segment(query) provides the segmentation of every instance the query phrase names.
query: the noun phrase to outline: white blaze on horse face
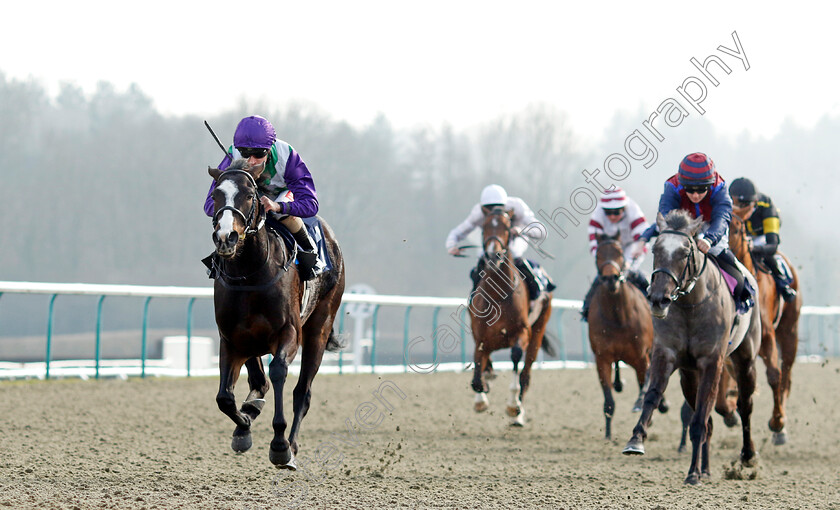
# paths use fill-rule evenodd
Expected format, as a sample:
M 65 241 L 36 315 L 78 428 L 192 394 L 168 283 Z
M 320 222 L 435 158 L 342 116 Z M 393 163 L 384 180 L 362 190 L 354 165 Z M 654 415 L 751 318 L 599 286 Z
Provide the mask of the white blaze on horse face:
M 673 259 L 673 254 L 678 250 L 682 248 L 684 240 L 682 236 L 673 235 L 669 235 L 666 237 L 661 238 L 660 245 L 664 253 Z
M 218 235 L 223 238 L 229 235 L 233 230 L 234 213 L 230 210 L 225 210 L 218 221 L 219 227 Z M 234 207 L 234 200 L 238 190 L 233 182 L 226 180 L 216 188 L 223 192 L 225 196 L 225 206 Z

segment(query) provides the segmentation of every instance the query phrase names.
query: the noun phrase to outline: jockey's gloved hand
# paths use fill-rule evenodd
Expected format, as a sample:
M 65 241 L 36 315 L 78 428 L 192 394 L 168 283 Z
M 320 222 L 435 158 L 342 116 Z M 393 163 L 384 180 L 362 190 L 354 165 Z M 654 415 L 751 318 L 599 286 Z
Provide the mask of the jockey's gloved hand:
M 635 261 L 644 255 L 645 251 L 645 240 L 641 239 L 633 243 L 630 250 L 630 254 L 631 260 Z
M 512 237 L 515 237 L 521 235 L 521 228 L 517 226 L 512 226 L 510 229 L 510 233 Z
M 461 255 L 461 249 L 460 249 L 456 246 L 448 249 L 448 253 L 454 256 L 455 255 Z

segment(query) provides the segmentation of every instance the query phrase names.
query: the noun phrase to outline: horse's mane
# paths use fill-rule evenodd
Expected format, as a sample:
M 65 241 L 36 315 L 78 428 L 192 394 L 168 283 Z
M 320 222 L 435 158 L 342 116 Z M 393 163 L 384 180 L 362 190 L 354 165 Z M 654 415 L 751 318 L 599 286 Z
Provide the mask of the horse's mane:
M 685 231 L 689 229 L 693 220 L 693 219 L 689 212 L 682 209 L 677 209 L 669 212 L 665 218 L 666 225 L 670 230 Z
M 248 160 L 240 158 L 233 161 L 227 169 L 230 170 L 246 170 L 249 169 Z

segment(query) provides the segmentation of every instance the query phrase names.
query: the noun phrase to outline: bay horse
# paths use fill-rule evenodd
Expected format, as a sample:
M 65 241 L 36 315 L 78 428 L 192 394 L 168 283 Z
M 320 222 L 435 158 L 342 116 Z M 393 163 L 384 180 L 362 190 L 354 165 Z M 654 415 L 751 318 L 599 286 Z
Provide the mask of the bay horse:
M 551 313 L 551 292 L 543 293 L 536 302 L 533 310 L 529 315 L 529 296 L 524 279 L 516 268 L 508 247 L 511 237 L 511 213 L 500 206 L 490 210 L 484 208 L 485 219 L 482 226 L 484 270 L 479 273 L 481 278 L 475 290 L 470 297 L 469 309 L 473 336 L 475 340 L 473 388 L 476 394 L 474 408 L 477 413 L 488 409 L 489 403 L 486 393 L 490 390 L 485 378 L 485 372 L 490 366 L 490 354 L 496 350 L 510 348 L 513 365 L 513 380 L 509 388 L 510 394 L 506 409 L 512 426 L 524 426 L 525 420 L 522 402 L 530 384 L 531 367 L 541 347 L 551 355 L 553 350 L 548 341 L 543 342 L 545 330 Z M 525 357 L 521 374 L 517 368 L 524 351 Z
M 619 238 L 597 234 L 596 263 L 599 283 L 591 299 L 588 334 L 595 361 L 598 376 L 604 395 L 605 439 L 611 439 L 611 423 L 615 408 L 615 404 L 610 386 L 613 363 L 615 367 L 615 380 L 612 387 L 619 393 L 623 388 L 619 372 L 619 361 L 623 361 L 634 368 L 640 391 L 632 411 L 637 412 L 641 410 L 645 393 L 647 389 L 646 378 L 650 361 L 650 353 L 653 341 L 653 324 L 649 305 L 645 296 L 636 286 L 626 281 L 624 253 Z M 667 408 L 664 398 L 660 406 L 660 411 L 665 412 Z
M 230 447 L 240 454 L 252 446 L 250 427 L 265 405 L 264 397 L 270 388 L 260 356 L 272 354 L 268 375 L 274 387 L 275 409 L 273 420 L 274 436 L 270 444 L 269 460 L 279 468 L 296 470 L 297 438 L 302 421 L 310 406 L 312 381 L 318 370 L 325 350 L 335 351 L 342 347 L 335 336 L 332 327 L 342 296 L 345 284 L 344 261 L 333 232 L 324 220 L 320 220 L 332 269 L 319 275 L 307 285 L 305 306 L 301 302 L 306 287 L 294 265 L 295 252 L 265 226 L 266 213 L 259 201 L 256 181 L 264 170 L 264 164 L 250 167 L 245 159 L 235 160 L 225 172 L 215 168 L 207 169 L 217 184 L 214 192 L 213 240 L 216 248 L 214 295 L 215 315 L 220 337 L 220 385 L 216 399 L 220 410 L 236 424 Z M 289 367 L 300 348 L 302 352 L 299 378 L 293 392 L 293 420 L 287 440 L 284 436 L 287 425 L 283 411 L 283 390 Z M 247 367 L 250 392 L 238 410 L 233 391 L 243 364 Z
M 693 219 L 685 210 L 675 210 L 664 216 L 657 214 L 657 225 L 660 233 L 654 245 L 654 268 L 649 298 L 654 324 L 654 345 L 651 357 L 650 380 L 641 415 L 631 438 L 623 450 L 624 454 L 645 454 L 644 442 L 652 413 L 662 398 L 670 376 L 675 369 L 679 369 L 682 391 L 693 410 L 689 431 L 692 447 L 692 457 L 685 483 L 694 485 L 710 475 L 710 450 L 713 427 L 711 413 L 726 355 L 731 359 L 738 389 L 737 408 L 741 418 L 743 444 L 740 455 L 741 463 L 746 466 L 756 465 L 757 456 L 751 435 L 750 424 L 756 380 L 755 360 L 760 346 L 760 315 L 758 303 L 741 316 L 736 313 L 735 304 L 725 281 L 712 257 L 700 251 L 694 238 L 704 226 L 702 218 Z M 746 279 L 755 287 L 755 279 L 747 272 Z

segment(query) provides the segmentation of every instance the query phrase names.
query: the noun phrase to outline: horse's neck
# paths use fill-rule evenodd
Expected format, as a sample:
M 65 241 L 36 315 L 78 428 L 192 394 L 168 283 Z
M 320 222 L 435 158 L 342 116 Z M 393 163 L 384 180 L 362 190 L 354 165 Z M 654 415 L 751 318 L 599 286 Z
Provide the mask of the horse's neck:
M 712 279 L 722 279 L 716 264 L 707 259 L 712 257 L 697 250 L 697 265 L 696 270 L 701 271 L 690 293 L 682 297 L 680 300 L 683 304 L 697 304 L 707 299 L 708 295 L 716 289 L 716 285 L 719 286 L 721 282 L 716 282 Z M 711 291 L 709 288 L 711 284 Z
M 601 310 L 605 318 L 611 321 L 618 322 L 625 322 L 629 317 L 632 306 L 633 291 L 631 283 L 624 281 L 619 284 L 618 292 L 614 293 L 610 292 L 607 288 L 602 288 L 601 299 L 606 306 L 602 306 Z
M 491 287 L 498 289 L 496 293 L 499 294 L 498 290 L 502 291 L 503 295 L 511 295 L 518 285 L 521 278 L 517 280 L 518 271 L 515 267 L 513 260 L 508 254 L 502 261 L 498 267 L 491 263 L 487 263 L 484 270 L 486 274 L 484 280 L 488 281 Z
M 755 269 L 745 237 L 739 235 L 737 244 L 731 247 L 733 252 L 736 257 L 751 273 L 755 274 Z
M 267 259 L 272 255 L 268 252 L 272 247 L 266 229 L 264 228 L 259 230 L 254 234 L 247 237 L 244 242 L 240 254 L 233 260 L 226 262 L 226 271 L 232 276 L 245 276 L 252 275 L 257 271 L 265 267 L 270 269 L 271 265 L 266 263 Z

